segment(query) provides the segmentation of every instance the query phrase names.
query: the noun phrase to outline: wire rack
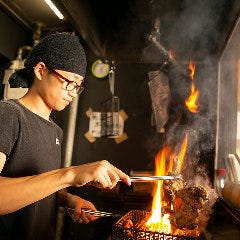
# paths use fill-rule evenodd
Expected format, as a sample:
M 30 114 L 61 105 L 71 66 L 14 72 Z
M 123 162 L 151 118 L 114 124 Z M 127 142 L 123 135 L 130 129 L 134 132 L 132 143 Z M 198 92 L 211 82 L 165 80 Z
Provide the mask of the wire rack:
M 184 240 L 182 239 L 189 240 L 193 240 L 200 239 L 199 237 L 187 236 L 183 236 L 168 234 L 156 232 L 148 231 L 144 226 L 144 225 L 149 218 L 151 214 L 152 213 L 140 210 L 132 210 L 125 215 L 117 222 L 113 225 L 112 240 Z M 128 222 L 131 222 L 132 226 L 128 226 Z

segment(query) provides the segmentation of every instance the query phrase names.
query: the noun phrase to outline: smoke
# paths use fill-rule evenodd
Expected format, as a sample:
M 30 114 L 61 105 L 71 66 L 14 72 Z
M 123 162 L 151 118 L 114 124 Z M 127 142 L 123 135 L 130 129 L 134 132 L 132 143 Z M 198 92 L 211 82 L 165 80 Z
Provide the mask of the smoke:
M 224 11 L 228 11 L 232 1 L 220 0 L 198 0 L 194 1 L 190 0 L 182 0 L 180 8 L 182 9 L 176 13 L 172 21 L 164 15 L 161 28 L 161 40 L 164 46 L 174 52 L 176 63 L 183 68 L 187 68 L 187 64 L 191 59 L 196 65 L 196 71 L 193 80 L 197 90 L 200 92 L 198 102 L 199 112 L 193 114 L 186 109 L 184 102 L 178 100 L 186 97 L 186 92 L 179 89 L 186 89 L 184 85 L 176 74 L 173 75 L 168 73 L 170 84 L 170 91 L 172 95 L 172 104 L 170 114 L 170 120 L 165 127 L 166 131 L 161 138 L 162 142 L 162 147 L 166 145 L 173 145 L 177 153 L 183 141 L 184 135 L 188 132 L 188 139 L 187 148 L 181 173 L 188 186 L 202 186 L 208 194 L 208 198 L 200 212 L 198 220 L 200 228 L 204 228 L 213 210 L 213 206 L 218 196 L 213 186 L 214 160 L 215 155 L 216 132 L 217 96 L 218 62 L 221 36 L 221 32 L 224 27 Z
M 220 34 L 223 27 L 223 21 L 224 11 L 231 5 L 231 1 L 219 0 L 207 1 L 209 0 L 198 0 L 194 1 L 190 0 L 183 0 L 180 8 L 181 10 L 176 13 L 172 21 L 165 17 L 162 22 L 162 40 L 167 47 L 175 52 L 176 59 L 181 59 L 177 62 L 184 68 L 190 59 L 196 63 L 196 70 L 194 80 L 196 87 L 200 92 L 199 100 L 198 104 L 201 111 L 193 116 L 189 113 L 185 113 L 186 124 L 190 124 L 189 128 L 193 128 L 197 136 L 201 151 L 211 151 L 215 146 L 216 111 L 217 101 L 217 63 Z M 171 80 L 175 82 L 176 88 L 180 89 L 183 84 L 176 78 Z
M 201 55 L 201 57 L 205 56 L 215 51 L 218 45 L 218 41 L 220 36 L 220 20 L 226 8 L 226 1 L 222 0 L 217 1 L 217 0 L 210 1 L 206 0 L 198 0 L 194 1 L 190 0 L 182 0 L 181 11 L 177 15 L 174 20 L 168 22 L 164 29 L 163 35 L 163 40 L 171 49 L 175 49 L 177 56 L 196 54 L 196 52 Z

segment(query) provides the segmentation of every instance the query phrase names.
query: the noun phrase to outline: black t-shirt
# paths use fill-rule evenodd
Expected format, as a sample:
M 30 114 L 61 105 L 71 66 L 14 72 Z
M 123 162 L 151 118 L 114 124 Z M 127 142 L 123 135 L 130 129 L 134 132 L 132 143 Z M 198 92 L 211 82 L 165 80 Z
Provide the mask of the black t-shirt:
M 7 160 L 3 169 L 0 175 L 7 177 L 17 177 L 34 175 L 61 167 L 61 159 L 62 129 L 52 121 L 48 121 L 30 111 L 26 108 L 17 100 L 4 100 L 0 102 L 0 152 L 7 154 Z M 37 202 L 10 214 L 0 216 L 0 239 L 6 239 L 43 240 L 54 239 L 55 226 L 57 209 L 56 206 L 56 194 L 54 194 Z

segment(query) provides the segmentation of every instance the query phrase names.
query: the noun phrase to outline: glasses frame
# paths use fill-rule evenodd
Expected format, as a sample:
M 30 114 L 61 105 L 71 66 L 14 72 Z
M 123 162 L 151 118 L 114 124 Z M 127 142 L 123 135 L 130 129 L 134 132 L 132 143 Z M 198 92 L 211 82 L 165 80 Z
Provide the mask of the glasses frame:
M 63 76 L 55 70 L 48 67 L 49 70 L 58 77 L 66 82 L 67 82 L 67 84 L 65 88 L 64 89 L 64 90 L 71 91 L 75 90 L 74 92 L 77 94 L 81 94 L 84 90 L 83 81 L 80 86 L 75 82 L 74 81 L 70 81 L 70 80 Z M 72 89 L 71 87 L 72 85 Z M 69 88 L 70 86 L 70 90 Z

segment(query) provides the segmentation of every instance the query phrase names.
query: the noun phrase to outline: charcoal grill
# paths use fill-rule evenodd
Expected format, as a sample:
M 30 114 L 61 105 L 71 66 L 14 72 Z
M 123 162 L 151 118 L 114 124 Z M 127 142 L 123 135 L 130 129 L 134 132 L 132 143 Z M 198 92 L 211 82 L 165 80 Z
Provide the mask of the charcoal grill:
M 144 211 L 140 210 L 131 210 L 118 221 L 113 225 L 112 240 L 184 240 L 182 239 L 189 240 L 203 239 L 198 236 L 194 236 L 194 234 L 196 235 L 196 231 L 189 231 L 187 236 L 186 232 L 182 235 L 175 235 L 156 232 L 151 231 L 147 230 L 145 224 L 151 215 L 151 213 L 149 212 Z M 129 220 L 132 224 L 132 226 L 127 227 Z M 190 232 L 191 232 L 191 236 L 189 236 Z

